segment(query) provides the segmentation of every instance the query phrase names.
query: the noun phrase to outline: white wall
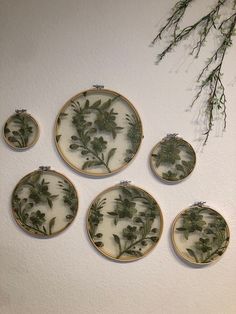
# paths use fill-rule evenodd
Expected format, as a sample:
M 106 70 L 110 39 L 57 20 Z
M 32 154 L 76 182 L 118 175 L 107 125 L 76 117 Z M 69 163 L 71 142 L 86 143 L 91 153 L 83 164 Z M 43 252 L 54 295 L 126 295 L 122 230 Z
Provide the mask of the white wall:
M 58 313 L 67 314 L 81 313 L 122 314 L 176 314 L 181 313 L 232 314 L 236 312 L 236 269 L 235 265 L 236 247 L 236 213 L 235 204 L 236 170 L 235 166 L 236 108 L 235 44 L 228 53 L 224 65 L 224 83 L 226 87 L 228 112 L 227 129 L 223 136 L 211 136 L 204 150 L 200 150 L 193 118 L 197 111 L 185 112 L 194 95 L 195 78 L 200 69 L 201 62 L 192 62 L 183 46 L 158 66 L 153 65 L 157 49 L 148 47 L 150 42 L 173 4 L 175 0 L 39 0 L 0 0 L 0 80 L 1 127 L 16 108 L 26 108 L 40 122 L 41 132 L 39 142 L 31 149 L 25 152 L 15 152 L 8 148 L 1 138 L 1 155 L 0 258 L 0 312 L 4 314 Z M 56 115 L 63 104 L 77 92 L 91 87 L 95 83 L 101 83 L 129 98 L 137 108 L 142 118 L 145 136 L 141 149 L 135 161 L 125 170 L 109 178 L 99 179 L 85 178 L 66 166 L 57 153 L 53 140 L 53 126 Z M 86 212 L 91 201 L 100 191 L 126 178 L 155 196 L 163 210 L 164 218 L 164 231 L 160 242 L 151 254 L 139 261 L 127 264 L 114 263 L 97 253 L 88 240 L 85 227 Z M 17 227 L 11 215 L 10 198 L 15 184 L 26 174 L 35 169 L 40 165 L 49 165 L 65 174 L 75 183 L 80 195 L 79 214 L 71 227 L 55 238 L 42 240 L 31 237 Z M 181 209 L 199 200 L 205 201 L 221 212 L 228 222 L 231 230 L 231 241 L 228 249 L 222 259 L 214 265 L 203 268 L 193 268 L 183 263 L 172 251 L 169 233 L 172 220 Z M 169 186 L 158 181 L 150 171 L 147 157 L 152 146 L 168 133 L 176 132 L 193 144 L 197 152 L 197 165 L 192 176 L 180 184 Z M 196 12 L 204 11 L 207 1 L 198 1 L 198 7 L 189 17 L 190 21 Z

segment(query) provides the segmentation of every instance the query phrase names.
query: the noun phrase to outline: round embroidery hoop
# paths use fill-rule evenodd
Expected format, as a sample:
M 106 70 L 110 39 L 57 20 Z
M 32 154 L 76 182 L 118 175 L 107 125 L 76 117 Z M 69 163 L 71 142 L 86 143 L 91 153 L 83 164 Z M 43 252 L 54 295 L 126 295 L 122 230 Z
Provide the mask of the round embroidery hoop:
M 4 139 L 7 144 L 13 149 L 19 151 L 23 151 L 33 146 L 38 140 L 40 131 L 39 130 L 39 126 L 36 120 L 24 109 L 19 109 L 21 110 L 16 110 L 14 114 L 9 117 L 4 125 L 3 134 Z
M 161 210 L 154 198 L 147 192 L 141 188 L 122 181 L 121 184 L 116 185 L 109 188 L 100 193 L 94 200 L 89 208 L 87 216 L 87 229 L 89 238 L 96 249 L 105 256 L 113 260 L 124 262 L 135 261 L 145 256 L 151 252 L 160 240 L 163 228 L 163 218 Z
M 156 176 L 165 182 L 172 183 L 177 183 L 182 181 L 190 175 L 194 169 L 196 164 L 196 155 L 194 150 L 191 145 L 176 134 L 169 134 L 155 145 L 152 150 L 150 156 L 150 165 L 152 170 Z
M 17 184 L 12 194 L 12 208 L 13 216 L 18 225 L 26 232 L 35 236 L 46 238 L 56 235 L 66 229 L 74 220 L 78 211 L 78 199 L 77 192 L 72 182 L 62 174 L 50 169 L 50 167 L 40 167 L 39 169 L 28 174 L 21 179 Z
M 217 261 L 225 252 L 228 246 L 230 237 L 230 233 L 228 225 L 223 216 L 203 202 L 198 202 L 183 210 L 177 215 L 172 224 L 172 244 L 177 255 L 185 261 L 191 264 L 198 265 L 206 265 Z
M 132 104 L 123 96 L 111 90 L 98 87 L 78 93 L 67 102 L 60 111 L 57 117 L 55 127 L 55 141 L 57 149 L 63 160 L 77 172 L 91 176 L 106 176 L 122 170 L 133 160 L 139 149 L 143 136 L 142 124 L 138 113 Z

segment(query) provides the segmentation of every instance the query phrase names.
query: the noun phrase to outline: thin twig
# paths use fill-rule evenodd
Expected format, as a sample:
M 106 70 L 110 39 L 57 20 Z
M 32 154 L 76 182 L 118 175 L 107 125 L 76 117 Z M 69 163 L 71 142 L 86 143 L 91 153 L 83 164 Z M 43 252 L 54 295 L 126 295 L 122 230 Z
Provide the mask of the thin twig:
M 183 0 L 176 3 L 172 10 L 172 13 L 165 24 L 160 30 L 156 37 L 153 39 L 152 44 L 156 44 L 157 40 L 162 40 L 162 36 L 165 32 L 166 37 L 170 37 L 170 41 L 166 48 L 157 56 L 156 65 L 175 47 L 197 31 L 197 40 L 195 46 L 191 49 L 191 54 L 198 57 L 201 50 L 209 37 L 212 30 L 214 30 L 214 35 L 218 40 L 218 46 L 214 53 L 209 58 L 197 78 L 197 82 L 201 82 L 199 89 L 192 102 L 191 107 L 197 102 L 205 90 L 208 94 L 207 99 L 204 104 L 206 107 L 204 114 L 207 119 L 207 124 L 205 134 L 205 139 L 203 144 L 206 144 L 213 126 L 213 122 L 217 116 L 221 113 L 223 121 L 223 131 L 226 127 L 226 100 L 225 89 L 222 80 L 222 69 L 223 63 L 227 50 L 232 44 L 232 37 L 234 34 L 236 23 L 236 0 L 219 0 L 217 2 L 210 12 L 202 17 L 196 22 L 178 31 L 179 27 L 179 23 L 183 20 L 186 10 L 194 0 Z M 220 22 L 221 9 L 227 5 L 231 1 L 232 5 L 230 9 L 230 14 Z

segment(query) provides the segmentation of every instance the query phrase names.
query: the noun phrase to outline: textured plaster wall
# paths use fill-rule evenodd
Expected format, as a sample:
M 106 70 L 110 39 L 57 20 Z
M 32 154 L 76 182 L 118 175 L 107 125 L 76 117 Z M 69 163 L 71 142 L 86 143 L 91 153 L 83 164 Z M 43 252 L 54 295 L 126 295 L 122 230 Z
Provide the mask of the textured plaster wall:
M 183 314 L 232 314 L 236 312 L 236 269 L 235 265 L 236 247 L 236 192 L 236 145 L 236 108 L 235 44 L 228 54 L 224 64 L 224 82 L 226 87 L 228 112 L 227 129 L 223 136 L 216 131 L 203 151 L 199 147 L 197 125 L 193 123 L 198 111 L 185 112 L 194 95 L 194 80 L 200 68 L 200 60 L 192 62 L 183 46 L 157 67 L 153 64 L 157 50 L 148 46 L 175 0 L 39 0 L 0 0 L 0 85 L 1 127 L 16 108 L 26 108 L 40 122 L 41 134 L 38 143 L 31 149 L 22 153 L 13 151 L 6 146 L 2 138 L 0 145 L 1 171 L 0 242 L 0 313 L 7 314 L 76 314 L 111 314 Z M 145 137 L 137 158 L 127 169 L 111 177 L 100 179 L 85 178 L 66 166 L 57 153 L 53 140 L 53 127 L 55 118 L 62 105 L 77 92 L 89 88 L 96 83 L 100 83 L 123 94 L 133 102 L 142 117 Z M 164 232 L 158 245 L 150 255 L 139 261 L 127 264 L 115 263 L 99 255 L 91 245 L 86 235 L 85 220 L 88 205 L 99 192 L 123 179 L 127 179 L 144 188 L 156 197 L 163 211 L 164 219 Z M 17 227 L 11 215 L 10 198 L 15 184 L 26 174 L 35 169 L 40 165 L 48 165 L 65 174 L 76 184 L 80 197 L 79 213 L 72 226 L 55 238 L 44 240 L 36 239 L 26 234 Z M 170 244 L 170 228 L 172 220 L 180 210 L 198 200 L 204 200 L 222 213 L 228 222 L 231 230 L 231 240 L 228 250 L 221 260 L 214 265 L 200 269 L 188 266 L 175 256 Z M 176 132 L 192 143 L 197 152 L 197 165 L 193 174 L 183 183 L 169 186 L 158 181 L 151 172 L 148 165 L 148 154 L 153 145 L 166 134 Z M 206 1 L 199 0 L 189 17 L 190 22 L 196 12 L 205 11 Z M 202 54 L 212 51 L 213 46 Z

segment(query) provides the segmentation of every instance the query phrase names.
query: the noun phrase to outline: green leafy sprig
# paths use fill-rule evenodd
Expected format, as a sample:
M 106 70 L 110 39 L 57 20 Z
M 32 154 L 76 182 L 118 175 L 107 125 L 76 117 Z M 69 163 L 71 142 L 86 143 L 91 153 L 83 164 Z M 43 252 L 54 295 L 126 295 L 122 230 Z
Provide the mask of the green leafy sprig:
M 161 166 L 167 167 L 168 171 L 166 172 L 162 172 L 162 177 L 167 180 L 174 181 L 182 179 L 189 175 L 193 169 L 196 161 L 196 157 L 193 150 L 190 145 L 187 144 L 182 138 L 176 137 L 176 134 L 171 134 L 166 137 L 160 142 L 158 152 L 152 154 L 152 158 L 154 158 L 155 167 L 158 168 Z M 185 155 L 185 157 L 180 156 L 182 151 Z
M 78 200 L 76 192 L 74 188 L 68 181 L 64 180 L 62 181 L 58 181 L 58 184 L 59 186 L 62 190 L 64 194 L 63 197 L 63 201 L 65 205 L 67 205 L 70 210 L 70 214 L 66 215 L 66 218 L 69 222 L 70 224 L 73 219 L 74 219 L 77 212 L 78 204 Z
M 134 115 L 132 115 L 126 114 L 126 119 L 128 123 L 129 126 L 127 134 L 127 138 L 130 143 L 130 148 L 126 150 L 126 156 L 124 160 L 127 163 L 134 157 L 138 150 L 142 139 L 142 128 L 141 121 Z
M 107 213 L 114 218 L 114 224 L 117 225 L 120 220 L 128 221 L 128 225 L 123 229 L 120 235 L 113 234 L 113 238 L 115 242 L 118 246 L 119 254 L 115 257 L 118 259 L 125 255 L 139 257 L 143 256 L 142 248 L 148 245 L 148 243 L 156 243 L 159 239 L 160 230 L 152 227 L 155 219 L 160 214 L 158 205 L 147 193 L 138 189 L 134 187 L 120 187 L 120 192 L 119 196 L 116 200 L 116 206 L 114 211 Z M 145 207 L 145 211 L 138 211 L 136 207 L 138 202 L 142 202 L 140 203 Z
M 71 106 L 72 106 L 74 114 L 73 116 L 72 123 L 76 129 L 77 134 L 70 137 L 73 143 L 69 146 L 71 150 L 79 150 L 83 156 L 88 156 L 81 169 L 85 169 L 93 167 L 102 166 L 110 173 L 109 163 L 111 159 L 114 155 L 117 148 L 111 148 L 105 157 L 106 148 L 107 150 L 107 141 L 104 140 L 103 136 L 97 136 L 98 132 L 103 132 L 112 136 L 113 139 L 115 139 L 118 131 L 124 129 L 116 124 L 116 118 L 117 114 L 111 106 L 113 101 L 119 97 L 118 95 L 112 99 L 108 99 L 107 101 L 103 102 L 100 100 L 95 101 L 92 105 L 87 98 L 83 106 L 79 101 L 73 101 Z M 94 122 L 89 121 L 85 118 L 93 112 L 96 115 Z
M 191 246 L 191 247 L 186 248 L 187 253 L 192 257 L 193 257 L 196 263 L 208 263 L 212 261 L 217 257 L 223 254 L 228 244 L 229 240 L 227 229 L 227 225 L 225 221 L 222 216 L 217 213 L 206 207 L 198 206 L 193 206 L 188 212 L 184 212 L 181 216 L 182 220 L 180 227 L 176 228 L 177 231 L 183 233 L 184 237 L 187 241 L 191 235 L 198 235 L 198 240 L 195 240 Z
M 197 82 L 200 82 L 199 89 L 191 105 L 192 108 L 202 94 L 206 92 L 208 96 L 204 103 L 204 116 L 206 120 L 206 129 L 204 133 L 205 138 L 203 144 L 207 143 L 210 134 L 212 130 L 214 121 L 220 116 L 223 121 L 223 131 L 226 127 L 226 120 L 227 116 L 226 111 L 226 100 L 225 89 L 222 80 L 223 73 L 222 68 L 226 53 L 228 49 L 232 44 L 232 36 L 234 35 L 236 23 L 236 4 L 235 0 L 218 0 L 213 8 L 206 14 L 194 23 L 181 29 L 180 25 L 185 15 L 187 8 L 189 8 L 193 0 L 181 0 L 176 3 L 172 10 L 171 14 L 152 42 L 153 46 L 158 40 L 162 40 L 163 36 L 169 37 L 169 43 L 165 49 L 157 56 L 157 64 L 175 47 L 192 35 L 196 35 L 196 43 L 191 52 L 192 55 L 197 58 L 213 30 L 214 35 L 217 40 L 217 47 L 215 51 L 208 59 L 205 66 L 198 76 Z M 229 13 L 228 16 L 221 19 L 221 12 L 225 7 Z
M 12 122 L 17 126 L 17 130 L 11 130 L 8 124 L 6 123 L 4 127 L 4 133 L 8 141 L 14 144 L 14 146 L 21 148 L 27 147 L 29 141 L 29 137 L 31 136 L 33 132 L 33 128 L 30 124 L 29 122 L 29 118 L 24 114 L 17 114 L 12 118 Z
M 106 198 L 104 198 L 98 200 L 92 204 L 90 213 L 88 219 L 89 228 L 89 232 L 91 239 L 93 239 L 95 244 L 97 247 L 101 247 L 104 245 L 100 238 L 104 237 L 102 233 L 97 233 L 97 229 L 99 224 L 103 221 L 103 214 L 101 213 L 101 209 L 105 206 L 106 202 Z
M 22 186 L 28 187 L 28 197 L 21 199 L 16 193 L 14 196 L 12 202 L 14 212 L 17 218 L 26 229 L 30 231 L 33 230 L 35 233 L 43 235 L 50 235 L 55 222 L 56 217 L 53 217 L 49 222 L 47 227 L 45 224 L 46 220 L 45 217 L 45 213 L 43 213 L 39 210 L 33 211 L 31 210 L 39 205 L 47 203 L 50 208 L 54 207 L 53 206 L 53 200 L 59 196 L 57 195 L 52 195 L 49 191 L 49 182 L 46 182 L 44 178 L 42 180 L 41 176 L 42 176 L 41 172 L 36 172 L 22 182 Z

